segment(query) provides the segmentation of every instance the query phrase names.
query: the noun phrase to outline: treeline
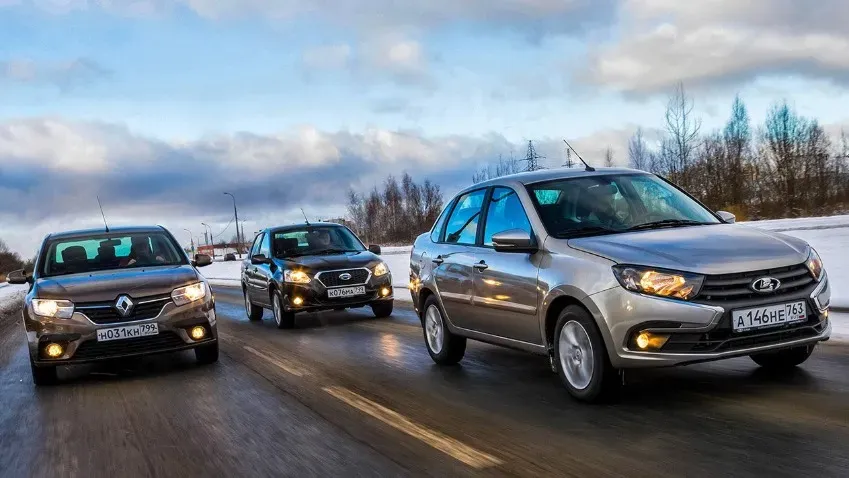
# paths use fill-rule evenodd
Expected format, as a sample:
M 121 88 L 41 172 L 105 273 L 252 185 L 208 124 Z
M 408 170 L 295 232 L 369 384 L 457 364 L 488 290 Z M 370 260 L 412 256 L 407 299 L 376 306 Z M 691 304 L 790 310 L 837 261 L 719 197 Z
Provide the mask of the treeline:
M 753 128 L 744 102 L 739 96 L 733 101 L 730 118 L 722 129 L 703 133 L 701 120 L 695 115 L 693 101 L 680 83 L 669 99 L 664 120 L 664 128 L 657 141 L 648 141 L 642 129 L 638 129 L 629 142 L 629 160 L 631 167 L 661 174 L 681 186 L 713 209 L 734 212 L 740 220 L 825 215 L 849 211 L 849 142 L 845 133 L 832 139 L 816 119 L 804 117 L 785 101 L 774 104 L 767 113 L 764 123 Z
M 417 236 L 431 227 L 436 220 L 443 206 L 443 194 L 439 186 L 426 179 L 422 184 L 416 183 L 410 175 L 405 172 L 400 182 L 393 176 L 388 176 L 381 188 L 375 187 L 367 194 L 359 194 L 351 189 L 348 195 L 348 224 L 365 242 L 375 244 L 408 244 Z
M 28 260 L 22 259 L 20 255 L 10 250 L 5 242 L 0 238 L 0 280 L 5 281 L 5 277 L 7 273 L 17 270 L 24 269 L 28 271 L 32 271 L 34 261 L 31 259 Z

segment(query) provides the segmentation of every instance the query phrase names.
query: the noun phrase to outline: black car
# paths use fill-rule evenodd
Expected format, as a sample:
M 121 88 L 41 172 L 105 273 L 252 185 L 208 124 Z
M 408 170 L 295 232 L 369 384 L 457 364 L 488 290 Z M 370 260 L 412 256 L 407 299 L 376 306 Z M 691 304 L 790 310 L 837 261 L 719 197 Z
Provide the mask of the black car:
M 332 223 L 313 223 L 270 228 L 262 231 L 256 237 L 247 259 L 243 262 L 241 279 L 246 311 L 250 320 L 261 320 L 264 308 L 271 309 L 278 328 L 293 328 L 296 313 L 326 310 L 337 310 L 370 306 L 375 316 L 381 318 L 391 315 L 393 308 L 393 290 L 389 267 L 378 257 L 381 247 L 373 245 L 367 248 L 352 231 L 343 225 Z

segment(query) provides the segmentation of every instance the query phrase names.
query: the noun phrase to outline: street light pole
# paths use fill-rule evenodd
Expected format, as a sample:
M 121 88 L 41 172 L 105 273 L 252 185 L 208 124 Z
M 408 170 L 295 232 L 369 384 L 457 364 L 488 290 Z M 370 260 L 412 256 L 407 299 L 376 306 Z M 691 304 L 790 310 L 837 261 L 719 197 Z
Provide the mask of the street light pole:
M 212 244 L 212 259 L 214 260 L 215 256 L 214 249 L 214 241 L 212 236 L 211 227 L 207 224 L 202 222 L 201 224 L 205 226 L 209 231 L 209 235 L 208 244 Z
M 242 242 L 240 234 L 238 214 L 236 204 L 235 196 L 228 192 L 224 192 L 225 195 L 229 195 L 233 200 L 235 221 L 236 229 L 236 233 L 237 251 L 241 260 L 241 242 Z
M 194 256 L 195 254 L 195 248 L 194 244 L 193 235 L 191 231 L 189 229 L 185 228 L 183 229 L 190 234 L 190 238 L 192 255 Z

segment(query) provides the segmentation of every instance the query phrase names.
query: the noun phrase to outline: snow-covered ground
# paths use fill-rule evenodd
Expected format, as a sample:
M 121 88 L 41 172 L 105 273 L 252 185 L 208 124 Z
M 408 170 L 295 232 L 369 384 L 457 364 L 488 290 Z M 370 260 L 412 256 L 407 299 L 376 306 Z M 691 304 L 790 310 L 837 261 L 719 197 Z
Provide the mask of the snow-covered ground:
M 24 285 L 10 285 L 6 283 L 0 285 L 0 313 L 1 313 L 10 308 L 15 301 L 20 301 L 26 293 L 27 287 Z

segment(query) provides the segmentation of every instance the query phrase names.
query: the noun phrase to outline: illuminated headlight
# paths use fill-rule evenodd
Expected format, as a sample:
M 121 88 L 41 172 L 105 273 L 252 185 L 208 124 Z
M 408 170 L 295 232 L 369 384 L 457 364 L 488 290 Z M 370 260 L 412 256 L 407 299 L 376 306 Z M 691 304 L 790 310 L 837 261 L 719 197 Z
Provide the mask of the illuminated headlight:
M 823 277 L 824 269 L 822 261 L 820 257 L 816 251 L 812 247 L 808 258 L 806 261 L 806 265 L 808 269 L 816 281 L 820 281 Z
M 384 275 L 388 273 L 389 272 L 389 268 L 388 267 L 384 262 L 380 262 L 375 267 L 373 272 L 375 277 L 379 277 Z
M 285 270 L 284 274 L 284 278 L 285 282 L 303 284 L 310 283 L 311 279 L 307 273 L 300 271 Z
M 657 270 L 638 266 L 622 266 L 618 265 L 613 267 L 614 274 L 621 285 L 628 290 L 644 294 L 685 300 L 689 300 L 697 295 L 704 281 L 704 276 L 689 273 Z
M 172 298 L 176 305 L 181 306 L 202 299 L 206 296 L 207 288 L 205 282 L 199 282 L 194 284 L 176 289 L 171 294 Z
M 74 310 L 74 305 L 71 301 L 65 300 L 39 299 L 34 299 L 31 301 L 33 313 L 37 316 L 50 318 L 69 319 L 73 316 Z

